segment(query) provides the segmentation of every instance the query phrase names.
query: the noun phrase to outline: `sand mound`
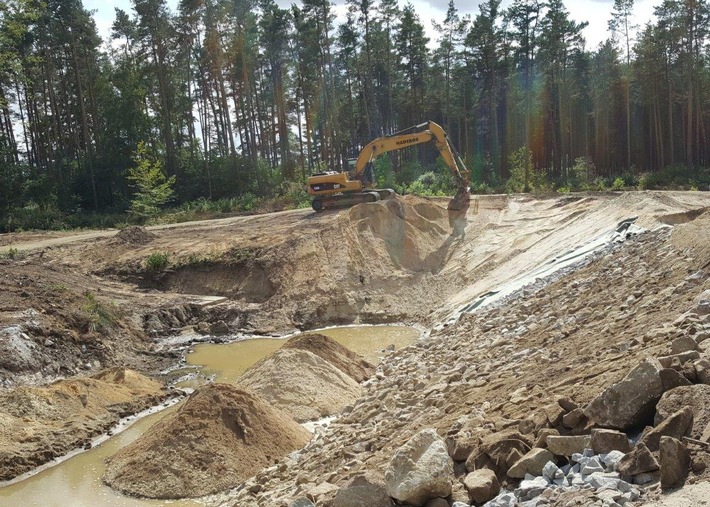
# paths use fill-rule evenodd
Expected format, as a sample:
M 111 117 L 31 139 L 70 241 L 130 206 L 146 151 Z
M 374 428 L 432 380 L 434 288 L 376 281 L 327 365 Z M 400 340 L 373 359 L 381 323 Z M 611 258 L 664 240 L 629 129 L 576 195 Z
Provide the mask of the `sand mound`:
M 337 413 L 345 406 L 354 402 L 362 394 L 362 388 L 354 379 L 312 352 L 295 349 L 279 349 L 270 356 L 251 367 L 239 380 L 239 385 L 253 391 L 274 406 L 284 411 L 300 422 L 316 419 Z
M 136 496 L 165 499 L 201 496 L 227 489 L 236 485 L 288 453 L 300 448 L 308 442 L 310 434 L 286 415 L 270 406 L 257 396 L 228 384 L 213 384 L 196 391 L 179 409 L 156 424 L 137 440 L 120 451 L 110 459 L 103 480 L 112 487 L 124 493 Z
M 92 437 L 100 435 L 116 424 L 119 418 L 143 410 L 159 403 L 167 396 L 161 384 L 130 370 L 115 368 L 98 374 L 93 377 L 63 380 L 46 387 L 21 387 L 0 396 L 0 476 L 0 480 L 11 479 L 75 448 L 86 445 Z
M 149 243 L 158 236 L 148 231 L 144 227 L 136 226 L 130 226 L 118 232 L 115 237 L 119 240 L 124 243 L 136 245 L 140 245 Z
M 366 361 L 356 353 L 341 345 L 334 340 L 322 334 L 313 333 L 300 335 L 290 339 L 284 345 L 281 349 L 297 349 L 312 352 L 354 379 L 358 382 L 362 382 L 374 374 L 375 366 Z

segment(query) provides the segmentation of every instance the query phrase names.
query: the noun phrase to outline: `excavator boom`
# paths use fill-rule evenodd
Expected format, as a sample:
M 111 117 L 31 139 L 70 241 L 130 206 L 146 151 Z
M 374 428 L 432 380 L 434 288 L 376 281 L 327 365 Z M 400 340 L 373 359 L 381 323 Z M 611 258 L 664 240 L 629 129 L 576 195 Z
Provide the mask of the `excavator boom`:
M 356 161 L 352 177 L 344 172 L 327 172 L 313 175 L 308 180 L 308 193 L 313 196 L 313 207 L 317 212 L 328 208 L 348 206 L 361 202 L 376 201 L 394 194 L 391 189 L 379 190 L 374 189 L 373 161 L 379 156 L 385 153 L 428 142 L 433 142 L 457 181 L 457 194 L 449 204 L 448 209 L 459 210 L 463 208 L 470 198 L 468 172 L 461 158 L 456 152 L 443 129 L 436 122 L 429 121 L 372 141 L 361 150 Z

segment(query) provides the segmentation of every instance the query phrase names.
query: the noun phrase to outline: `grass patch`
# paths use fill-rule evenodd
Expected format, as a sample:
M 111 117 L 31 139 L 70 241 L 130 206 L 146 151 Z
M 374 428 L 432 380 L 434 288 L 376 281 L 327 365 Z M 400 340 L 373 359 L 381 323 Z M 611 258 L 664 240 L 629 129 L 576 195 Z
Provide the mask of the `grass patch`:
M 106 331 L 113 328 L 116 324 L 118 320 L 118 311 L 114 304 L 106 303 L 99 301 L 92 292 L 87 292 L 83 295 L 85 300 L 82 309 L 87 319 L 87 325 L 88 331 L 95 332 L 102 331 Z

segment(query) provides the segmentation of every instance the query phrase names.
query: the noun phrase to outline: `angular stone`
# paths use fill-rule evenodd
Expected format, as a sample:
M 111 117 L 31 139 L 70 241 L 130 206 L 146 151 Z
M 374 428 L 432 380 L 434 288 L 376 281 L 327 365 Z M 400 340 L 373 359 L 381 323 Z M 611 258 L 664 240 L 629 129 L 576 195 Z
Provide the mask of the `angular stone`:
M 698 347 L 696 342 L 691 336 L 684 335 L 673 340 L 671 347 L 671 355 L 681 354 L 685 352 L 697 350 Z
M 706 427 L 710 426 L 710 385 L 702 384 L 678 387 L 666 392 L 658 403 L 656 407 L 655 425 L 657 426 L 667 418 L 681 409 L 686 406 L 692 408 L 693 414 L 693 424 L 689 434 L 691 438 L 700 439 Z
M 553 428 L 543 428 L 538 432 L 538 437 L 534 444 L 534 447 L 545 448 L 547 447 L 547 438 L 550 436 L 559 436 L 559 431 Z
M 392 507 L 392 501 L 386 489 L 382 480 L 371 475 L 358 476 L 349 481 L 339 489 L 333 501 L 333 507 Z
M 589 460 L 581 469 L 582 475 L 589 475 L 595 473 L 602 473 L 606 470 L 604 466 L 597 457 L 594 457 L 589 459 Z
M 549 451 L 558 456 L 566 456 L 568 457 L 575 453 L 582 453 L 584 449 L 590 447 L 591 435 L 567 436 L 551 436 L 553 435 L 547 437 L 547 447 Z
M 551 426 L 555 427 L 561 425 L 562 419 L 566 412 L 558 403 L 553 403 L 548 405 L 543 408 L 547 417 L 548 422 Z
M 701 299 L 698 303 L 697 307 L 696 308 L 696 313 L 700 316 L 710 315 L 710 300 L 706 299 Z
M 631 451 L 631 446 L 626 434 L 615 430 L 595 428 L 591 430 L 591 447 L 596 454 L 606 454 L 613 450 L 617 450 L 626 453 Z
M 690 463 L 690 455 L 686 446 L 681 442 L 673 437 L 663 436 L 660 440 L 660 445 L 661 487 L 664 489 L 677 487 L 683 484 L 688 474 Z
M 678 360 L 679 364 L 681 365 L 690 360 L 695 360 L 700 358 L 699 352 L 695 351 L 688 351 L 678 354 L 672 355 L 659 357 L 658 361 L 662 366 L 664 368 L 670 368 L 673 364 L 674 360 Z
M 621 476 L 628 477 L 634 476 L 643 473 L 656 471 L 660 468 L 658 463 L 647 447 L 643 443 L 639 443 L 631 452 L 626 454 L 619 462 L 617 466 L 617 470 Z
M 464 480 L 464 485 L 469 495 L 470 500 L 477 504 L 482 504 L 487 502 L 498 495 L 500 488 L 500 484 L 494 472 L 488 469 L 482 469 L 469 473 Z
M 439 436 L 434 429 L 424 429 L 415 435 L 405 444 L 396 451 L 386 469 L 385 474 L 385 486 L 388 494 L 397 500 L 417 506 L 422 506 L 428 499 L 448 496 L 452 490 L 453 463 L 447 451 L 445 443 Z
M 663 436 L 668 436 L 679 439 L 688 434 L 693 424 L 693 409 L 687 405 L 667 418 L 657 426 L 643 435 L 640 441 L 647 446 L 650 451 L 654 451 L 658 450 L 660 441 Z
M 424 507 L 449 507 L 449 505 L 448 501 L 443 498 L 433 498 L 433 499 L 428 500 Z
M 542 471 L 546 463 L 550 461 L 554 461 L 554 455 L 546 449 L 538 448 L 534 448 L 510 467 L 507 473 L 509 477 L 521 479 L 527 474 L 529 474 L 537 476 L 542 474 Z
M 614 470 L 622 458 L 626 455 L 622 452 L 617 450 L 613 450 L 608 453 L 604 454 L 602 458 L 602 461 L 607 469 Z
M 485 452 L 474 453 L 466 460 L 466 470 L 473 471 L 482 468 L 492 468 L 503 477 L 510 467 L 530 450 L 530 446 L 522 439 L 523 437 L 516 432 L 511 433 L 495 434 L 481 443 L 481 447 Z
M 558 399 L 558 403 L 565 411 L 570 412 L 578 408 L 578 405 L 569 397 L 562 397 Z
M 562 421 L 563 426 L 570 429 L 575 428 L 584 424 L 588 420 L 581 408 L 576 408 L 563 416 Z
M 645 359 L 622 380 L 610 386 L 588 404 L 585 410 L 585 415 L 600 426 L 623 430 L 641 425 L 651 418 L 656 403 L 663 393 L 663 388 L 660 377 L 661 364 L 656 359 Z
M 685 386 L 693 384 L 689 380 L 676 370 L 671 368 L 664 368 L 659 373 L 663 387 L 664 392 L 680 386 Z

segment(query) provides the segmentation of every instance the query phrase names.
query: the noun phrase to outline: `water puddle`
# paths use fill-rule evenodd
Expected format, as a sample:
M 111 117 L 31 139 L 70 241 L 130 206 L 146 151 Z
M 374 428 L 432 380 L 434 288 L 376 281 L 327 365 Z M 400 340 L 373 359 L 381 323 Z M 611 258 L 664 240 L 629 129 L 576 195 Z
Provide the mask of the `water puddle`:
M 173 501 L 136 499 L 123 496 L 101 483 L 101 477 L 105 470 L 105 460 L 135 440 L 153 424 L 177 408 L 173 406 L 160 412 L 149 415 L 141 419 L 122 432 L 110 438 L 88 451 L 79 454 L 23 480 L 0 488 L 0 507 L 66 507 L 135 507 L 158 506 L 191 507 L 204 505 L 198 501 L 190 500 Z M 244 371 L 282 346 L 286 339 L 248 339 L 226 344 L 202 344 L 195 346 L 195 351 L 187 356 L 187 362 L 201 372 L 192 385 L 198 385 L 205 382 L 204 377 L 210 377 L 222 382 L 235 382 Z M 420 332 L 414 328 L 402 326 L 353 326 L 319 330 L 318 333 L 325 334 L 371 361 L 377 363 L 389 347 L 400 348 L 413 343 L 420 337 Z M 187 373 L 193 369 L 184 369 Z
M 199 344 L 194 347 L 194 351 L 186 356 L 188 365 L 200 366 L 200 377 L 214 378 L 215 381 L 233 383 L 252 365 L 271 354 L 285 343 L 286 339 L 264 338 L 242 340 L 225 344 Z M 397 350 L 413 343 L 420 337 L 420 332 L 415 328 L 404 326 L 349 326 L 321 329 L 314 332 L 328 336 L 342 345 L 366 358 L 370 362 L 377 364 L 388 348 L 392 346 Z M 205 381 L 197 379 L 179 383 L 180 387 L 194 387 Z

